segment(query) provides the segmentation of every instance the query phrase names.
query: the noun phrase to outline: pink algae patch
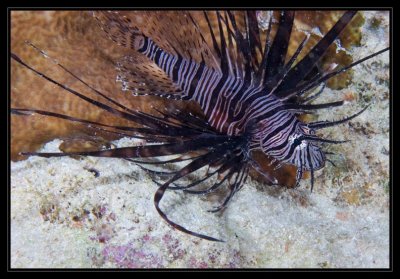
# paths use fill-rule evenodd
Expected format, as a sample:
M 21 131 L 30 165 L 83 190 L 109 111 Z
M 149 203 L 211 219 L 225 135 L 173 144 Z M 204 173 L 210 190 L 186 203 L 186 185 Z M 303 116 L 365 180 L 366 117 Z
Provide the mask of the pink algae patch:
M 118 267 L 123 268 L 160 268 L 164 266 L 162 259 L 159 257 L 150 253 L 147 253 L 138 249 L 137 249 L 130 244 L 126 245 L 114 246 L 108 246 L 103 249 L 103 256 L 105 260 L 111 262 L 115 263 Z

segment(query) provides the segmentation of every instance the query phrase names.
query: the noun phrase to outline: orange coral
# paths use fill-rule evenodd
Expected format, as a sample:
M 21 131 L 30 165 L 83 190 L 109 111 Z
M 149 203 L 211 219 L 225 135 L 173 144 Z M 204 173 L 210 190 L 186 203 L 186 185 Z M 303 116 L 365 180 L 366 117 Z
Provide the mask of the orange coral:
M 91 92 L 71 76 L 23 42 L 27 40 L 31 41 L 88 83 L 119 102 L 131 108 L 147 112 L 151 110 L 150 106 L 163 107 L 170 105 L 187 109 L 200 114 L 198 106 L 190 103 L 172 102 L 149 97 L 132 97 L 121 90 L 121 86 L 116 80 L 115 62 L 121 57 L 131 53 L 129 50 L 118 46 L 104 36 L 89 12 L 67 11 L 12 11 L 11 16 L 11 50 L 31 65 L 63 83 L 96 99 Z M 69 94 L 12 62 L 11 67 L 11 107 L 16 108 L 31 108 L 47 110 L 113 125 L 123 125 L 124 121 Z M 115 135 L 103 133 L 84 126 L 49 117 L 20 117 L 11 117 L 11 156 L 13 160 L 21 159 L 19 152 L 34 151 L 44 143 L 55 138 L 76 138 L 72 144 L 66 143 L 61 147 L 68 151 L 79 150 L 86 145 L 90 149 L 104 144 L 106 140 L 115 139 Z M 306 32 L 311 32 L 311 37 L 303 52 L 303 56 L 322 37 L 317 33 L 325 34 L 340 17 L 343 11 L 297 11 L 295 24 L 287 57 L 292 55 Z M 347 48 L 360 42 L 359 28 L 363 22 L 362 16 L 358 14 L 340 37 L 341 46 Z M 352 62 L 351 56 L 334 45 L 328 50 L 329 54 L 321 63 L 321 68 L 326 69 L 334 64 L 346 65 Z M 295 185 L 295 167 L 285 166 L 275 171 L 278 181 L 286 186 Z M 345 73 L 329 81 L 328 86 L 335 88 L 343 88 L 349 81 L 350 73 Z M 261 154 L 254 155 L 264 169 L 271 169 L 268 158 Z M 150 33 L 153 26 L 147 26 Z

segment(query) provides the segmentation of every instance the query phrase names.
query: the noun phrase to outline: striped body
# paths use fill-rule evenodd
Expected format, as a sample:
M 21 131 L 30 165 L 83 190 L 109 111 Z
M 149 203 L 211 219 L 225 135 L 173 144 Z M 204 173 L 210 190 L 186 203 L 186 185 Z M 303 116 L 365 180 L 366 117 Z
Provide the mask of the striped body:
M 155 44 L 150 38 L 144 37 L 143 45 L 138 51 L 145 55 L 161 68 L 182 91 L 179 96 L 184 100 L 191 100 L 197 102 L 201 107 L 210 125 L 219 132 L 232 136 L 240 136 L 248 129 L 253 130 L 249 149 L 260 149 L 266 154 L 271 156 L 280 161 L 295 164 L 303 165 L 305 169 L 320 169 L 324 164 L 308 165 L 306 156 L 310 156 L 310 148 L 314 151 L 315 147 L 303 140 L 302 144 L 292 148 L 293 140 L 306 132 L 302 129 L 303 125 L 293 113 L 285 109 L 283 102 L 272 94 L 268 94 L 260 83 L 254 83 L 246 84 L 241 77 L 234 77 L 228 74 L 223 74 L 219 71 L 208 67 L 204 64 L 167 53 Z M 317 152 L 316 162 L 323 162 L 325 157 L 322 152 Z M 300 152 L 306 148 L 308 152 Z
M 295 11 L 282 11 L 279 15 L 279 20 L 273 40 L 269 40 L 273 17 L 271 12 L 267 35 L 262 43 L 256 11 L 217 11 L 166 13 L 150 12 L 136 13 L 96 11 L 94 15 L 100 26 L 115 43 L 136 51 L 116 64 L 119 74 L 117 80 L 122 82 L 122 90 L 129 90 L 134 95 L 149 95 L 169 99 L 198 102 L 206 119 L 196 117 L 183 111 L 163 110 L 156 108 L 158 115 L 152 115 L 126 107 L 94 88 L 54 59 L 50 59 L 106 103 L 91 98 L 55 80 L 27 64 L 17 54 L 10 54 L 13 60 L 68 93 L 117 117 L 137 124 L 133 126 L 116 126 L 82 119 L 58 113 L 33 109 L 13 108 L 12 113 L 19 116 L 34 113 L 88 125 L 109 133 L 141 139 L 150 144 L 102 150 L 62 153 L 22 153 L 47 157 L 54 157 L 76 155 L 128 159 L 155 176 L 162 176 L 162 182 L 153 179 L 159 186 L 154 196 L 154 205 L 161 217 L 176 229 L 194 236 L 213 241 L 222 241 L 216 238 L 189 230 L 169 219 L 160 207 L 160 202 L 166 190 L 181 190 L 193 194 L 209 194 L 224 187 L 227 191 L 223 202 L 210 212 L 216 212 L 225 208 L 231 199 L 243 186 L 251 168 L 259 172 L 271 184 L 279 184 L 273 173 L 263 170 L 250 152 L 257 149 L 273 159 L 271 164 L 277 162 L 276 169 L 285 163 L 296 166 L 296 186 L 298 186 L 304 170 L 310 171 L 311 191 L 314 184 L 314 171 L 322 168 L 328 160 L 324 154 L 333 154 L 323 150 L 319 143 L 341 143 L 346 142 L 322 138 L 316 135 L 317 130 L 345 123 L 365 111 L 366 107 L 359 112 L 341 120 L 304 123 L 297 118 L 297 114 L 344 105 L 342 101 L 315 104 L 310 102 L 319 96 L 324 87 L 315 94 L 311 92 L 332 77 L 341 73 L 366 60 L 388 50 L 384 49 L 337 70 L 321 74 L 317 63 L 357 12 L 348 10 L 321 39 L 299 62 L 295 62 L 310 36 L 306 35 L 292 56 L 286 60 L 288 47 L 295 16 Z M 142 166 L 172 164 L 186 161 L 190 162 L 174 172 L 160 172 Z M 181 181 L 191 173 L 201 173 L 201 177 L 189 183 Z M 178 155 L 173 160 L 143 160 L 139 158 L 156 158 L 169 155 Z M 31 44 L 29 44 L 47 58 L 47 54 Z M 206 180 L 211 185 L 203 185 Z M 204 167 L 208 168 L 204 175 Z

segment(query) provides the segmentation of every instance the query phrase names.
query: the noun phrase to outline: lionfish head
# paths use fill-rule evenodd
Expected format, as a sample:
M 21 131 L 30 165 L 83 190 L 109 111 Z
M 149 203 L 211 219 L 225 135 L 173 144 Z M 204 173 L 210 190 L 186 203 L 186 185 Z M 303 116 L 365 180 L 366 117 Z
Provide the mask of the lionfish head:
M 274 161 L 286 164 L 294 165 L 301 170 L 312 171 L 320 169 L 325 166 L 326 157 L 324 152 L 318 144 L 318 141 L 323 140 L 315 135 L 315 130 L 307 126 L 307 124 L 295 121 L 285 129 L 277 133 L 272 136 L 270 135 L 261 139 L 260 144 L 263 152 L 270 157 L 274 158 Z M 289 128 L 293 126 L 293 130 Z M 288 132 L 290 129 L 292 132 Z
M 318 170 L 324 167 L 326 159 L 325 154 L 321 149 L 321 147 L 314 143 L 319 139 L 315 135 L 315 130 L 308 128 L 304 123 L 299 123 L 298 128 L 295 132 L 289 135 L 287 141 L 288 146 L 287 150 L 289 152 L 284 160 L 288 163 L 296 166 L 301 169 L 309 171 L 312 170 Z

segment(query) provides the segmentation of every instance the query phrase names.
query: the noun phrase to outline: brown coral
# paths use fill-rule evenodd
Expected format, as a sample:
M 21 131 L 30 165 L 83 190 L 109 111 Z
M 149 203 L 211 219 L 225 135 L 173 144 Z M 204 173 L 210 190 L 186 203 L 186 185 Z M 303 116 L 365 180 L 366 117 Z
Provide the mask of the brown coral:
M 131 98 L 126 92 L 122 92 L 121 86 L 116 80 L 116 74 L 115 63 L 120 57 L 129 53 L 129 51 L 114 44 L 104 36 L 93 19 L 88 12 L 66 11 L 49 12 L 33 11 L 12 11 L 11 16 L 11 51 L 16 54 L 29 64 L 49 75 L 54 79 L 98 100 L 91 92 L 76 80 L 32 48 L 26 45 L 24 41 L 30 41 L 66 67 L 72 70 L 74 74 L 84 79 L 87 83 L 123 104 L 134 109 L 149 112 L 150 104 L 157 107 L 166 106 L 165 101 L 148 97 Z M 13 62 L 11 66 L 11 108 L 33 108 L 56 112 L 94 121 L 116 125 L 123 125 L 124 121 L 69 94 Z M 17 153 L 36 150 L 44 143 L 56 138 L 72 138 L 78 135 L 82 138 L 86 136 L 92 140 L 94 135 L 108 139 L 115 138 L 115 135 L 102 133 L 84 126 L 49 117 L 20 117 L 11 117 L 11 159 L 16 160 L 23 158 Z M 184 107 L 191 104 L 178 104 Z
M 160 108 L 172 103 L 149 97 L 132 97 L 121 89 L 121 85 L 116 80 L 117 73 L 114 64 L 124 55 L 131 54 L 130 50 L 117 46 L 105 37 L 91 16 L 90 12 L 64 11 L 12 11 L 11 16 L 11 50 L 31 65 L 55 79 L 98 100 L 87 88 L 32 48 L 23 43 L 28 40 L 35 44 L 87 82 L 126 106 L 146 112 L 151 111 L 150 104 Z M 47 110 L 113 125 L 123 125 L 124 121 L 69 94 L 12 62 L 11 67 L 11 106 L 15 108 L 31 108 Z M 20 117 L 11 117 L 11 156 L 13 160 L 21 159 L 19 152 L 35 150 L 44 143 L 55 138 L 75 138 L 73 144 L 65 144 L 70 152 L 83 146 L 96 147 L 104 144 L 106 140 L 115 139 L 115 135 L 100 132 L 88 127 L 49 117 Z M 306 33 L 311 33 L 311 38 L 303 52 L 303 56 L 321 37 L 318 33 L 325 34 L 340 17 L 343 11 L 297 11 L 287 58 L 291 56 Z M 363 24 L 363 17 L 359 13 L 340 37 L 341 46 L 345 48 L 358 44 L 360 39 L 359 27 Z M 346 65 L 352 62 L 351 57 L 344 51 L 333 45 L 328 51 L 327 59 L 320 63 L 321 69 L 328 69 L 333 64 Z M 294 185 L 295 169 L 288 165 L 276 171 L 279 182 L 286 185 Z M 344 73 L 329 81 L 328 86 L 335 88 L 342 88 L 349 82 L 350 74 Z M 174 102 L 172 105 L 198 112 L 198 108 L 192 104 Z M 186 34 L 183 27 L 181 40 L 183 45 L 190 44 L 190 34 Z M 259 159 L 264 169 L 272 169 L 268 165 L 270 161 L 260 154 Z M 173 20 L 173 11 L 170 16 L 165 16 L 165 22 Z M 154 32 L 154 26 L 147 26 L 146 32 Z M 83 142 L 76 147 L 76 137 Z M 135 19 L 140 20 L 140 12 L 135 12 L 139 15 Z M 276 11 L 274 16 L 278 16 Z

